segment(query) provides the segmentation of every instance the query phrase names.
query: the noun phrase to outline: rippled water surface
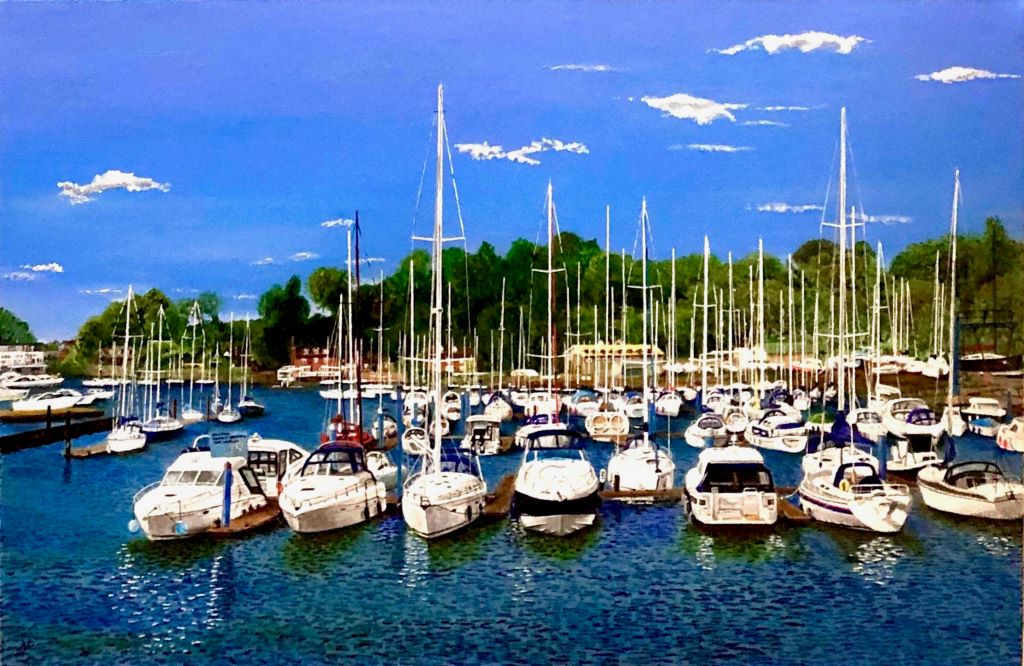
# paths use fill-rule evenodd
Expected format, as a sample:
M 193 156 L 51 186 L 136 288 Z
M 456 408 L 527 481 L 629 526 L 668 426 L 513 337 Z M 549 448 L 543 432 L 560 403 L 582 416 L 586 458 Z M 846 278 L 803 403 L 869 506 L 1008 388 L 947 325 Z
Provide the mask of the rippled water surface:
M 477 524 L 452 538 L 428 543 L 408 533 L 398 515 L 345 531 L 316 537 L 294 535 L 285 526 L 235 541 L 152 543 L 127 531 L 133 493 L 158 478 L 188 440 L 156 444 L 140 455 L 64 461 L 59 443 L 0 458 L 2 505 L 2 660 L 4 664 L 66 663 L 342 663 L 859 664 L 1020 664 L 1021 525 L 995 525 L 945 516 L 925 508 L 919 499 L 902 534 L 879 537 L 813 525 L 756 537 L 710 536 L 689 527 L 678 504 L 636 507 L 606 502 L 596 528 L 565 540 L 527 534 L 505 520 Z M 312 445 L 324 416 L 323 403 L 313 390 L 263 391 L 270 411 L 265 418 L 242 423 L 243 428 Z M 960 440 L 960 454 L 994 459 L 1017 475 L 1021 462 L 981 439 Z M 766 453 L 778 485 L 794 485 L 798 479 L 799 457 Z M 516 454 L 484 460 L 490 486 L 519 464 Z M 679 437 L 669 441 L 681 475 L 697 456 Z M 611 448 L 595 444 L 589 449 L 596 466 L 605 464 Z

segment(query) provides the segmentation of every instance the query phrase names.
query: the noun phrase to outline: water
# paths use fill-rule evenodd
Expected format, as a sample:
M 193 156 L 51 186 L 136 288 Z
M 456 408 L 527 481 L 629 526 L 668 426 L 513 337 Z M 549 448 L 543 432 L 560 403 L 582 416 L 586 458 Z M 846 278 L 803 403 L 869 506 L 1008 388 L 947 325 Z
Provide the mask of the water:
M 755 538 L 710 536 L 689 527 L 678 504 L 638 507 L 605 502 L 597 528 L 564 540 L 526 533 L 506 520 L 477 524 L 450 539 L 428 543 L 409 533 L 396 515 L 332 535 L 298 536 L 283 527 L 234 541 L 153 543 L 127 531 L 133 493 L 160 476 L 188 440 L 156 444 L 139 455 L 64 461 L 60 443 L 0 457 L 2 504 L 2 660 L 4 664 L 71 663 L 260 663 L 461 664 L 465 663 L 734 664 L 1020 664 L 1020 524 L 996 525 L 944 516 L 924 507 L 919 498 L 902 534 L 877 536 L 812 525 Z M 312 445 L 325 415 L 321 399 L 311 390 L 264 391 L 269 415 L 234 427 Z M 961 456 L 984 456 L 1019 474 L 1020 458 L 999 453 L 991 442 L 970 437 L 957 444 Z M 779 486 L 797 483 L 799 456 L 765 452 Z M 518 465 L 518 454 L 483 459 L 490 485 Z M 698 454 L 676 437 L 670 442 L 681 476 Z M 594 443 L 589 450 L 596 466 L 605 464 L 611 447 Z

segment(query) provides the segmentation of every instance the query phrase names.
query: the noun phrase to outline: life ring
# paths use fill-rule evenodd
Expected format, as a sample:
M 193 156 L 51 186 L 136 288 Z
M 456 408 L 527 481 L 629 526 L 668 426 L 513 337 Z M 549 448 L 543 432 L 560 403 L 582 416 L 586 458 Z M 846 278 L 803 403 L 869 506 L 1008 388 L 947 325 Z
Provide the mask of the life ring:
M 840 482 L 838 486 L 839 490 L 843 492 L 849 492 L 851 489 L 851 484 L 848 480 L 844 478 Z

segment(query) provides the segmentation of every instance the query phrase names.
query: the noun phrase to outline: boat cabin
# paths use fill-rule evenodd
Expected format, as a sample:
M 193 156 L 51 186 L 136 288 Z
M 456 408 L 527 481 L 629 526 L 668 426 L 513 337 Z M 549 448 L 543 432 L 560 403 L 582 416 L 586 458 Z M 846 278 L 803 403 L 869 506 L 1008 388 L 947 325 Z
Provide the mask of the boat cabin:
M 946 470 L 943 481 L 950 486 L 963 489 L 971 489 L 977 486 L 994 483 L 1004 480 L 1004 475 L 1000 467 L 994 463 L 985 461 L 967 461 L 951 464 Z
M 720 494 L 737 493 L 752 490 L 760 492 L 774 492 L 774 485 L 771 473 L 764 463 L 763 458 L 756 450 L 745 446 L 731 446 L 714 449 L 704 449 L 698 459 L 698 470 L 701 479 L 696 490 L 702 493 L 716 492 Z
M 341 443 L 328 443 L 321 446 L 309 455 L 298 474 L 303 477 L 316 476 L 343 476 L 354 475 L 368 470 L 365 463 L 364 450 L 361 446 Z

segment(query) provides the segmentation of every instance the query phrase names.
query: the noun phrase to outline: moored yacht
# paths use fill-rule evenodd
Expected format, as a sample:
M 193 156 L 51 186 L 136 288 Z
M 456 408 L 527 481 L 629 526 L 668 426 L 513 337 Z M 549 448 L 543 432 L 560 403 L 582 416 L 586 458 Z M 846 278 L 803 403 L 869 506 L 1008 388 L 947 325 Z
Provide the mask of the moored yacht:
M 54 411 L 69 409 L 79 404 L 83 397 L 81 393 L 73 389 L 60 389 L 32 395 L 20 400 L 13 401 L 11 407 L 14 412 L 43 411 L 49 410 Z
M 309 451 L 290 441 L 272 438 L 262 438 L 259 433 L 255 433 L 248 438 L 246 445 L 248 466 L 253 470 L 267 497 L 276 498 L 285 484 L 298 474 L 304 461 L 309 457 Z
M 565 429 L 540 429 L 531 432 L 526 439 L 522 462 L 515 480 L 511 515 L 526 528 L 548 534 L 562 536 L 593 525 L 601 503 L 598 479 L 583 447 L 583 437 L 578 433 Z
M 925 504 L 934 509 L 963 516 L 1001 520 L 1020 520 L 1024 515 L 1024 484 L 1006 477 L 1000 467 L 994 463 L 986 461 L 964 461 L 942 466 L 927 466 L 918 473 L 918 486 Z
M 675 476 L 676 466 L 668 451 L 659 447 L 645 432 L 640 436 L 635 436 L 624 446 L 620 447 L 610 459 L 607 468 L 607 478 L 614 491 L 644 491 L 667 490 L 675 487 Z M 649 501 L 651 498 L 640 498 Z
M 694 448 L 702 448 L 706 446 L 720 446 L 726 443 L 728 436 L 725 425 L 721 416 L 713 412 L 705 412 L 686 428 L 684 435 L 685 442 Z
M 801 453 L 805 450 L 807 441 L 807 433 L 806 429 L 799 419 L 778 409 L 770 409 L 765 411 L 758 420 L 750 423 L 746 430 L 746 440 L 755 447 L 790 453 Z
M 708 527 L 763 527 L 772 526 L 777 522 L 778 500 L 771 475 L 759 451 L 749 446 L 731 444 L 726 446 L 707 448 L 699 453 L 697 464 L 685 474 L 685 484 L 689 517 L 696 523 Z
M 502 442 L 500 432 L 501 419 L 488 415 L 470 415 L 466 421 L 466 433 L 462 440 L 460 449 L 472 451 L 478 455 L 494 455 L 502 452 Z

